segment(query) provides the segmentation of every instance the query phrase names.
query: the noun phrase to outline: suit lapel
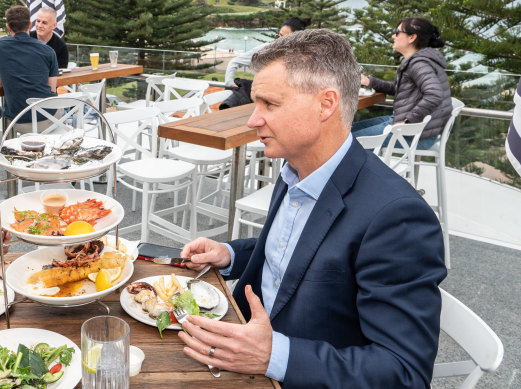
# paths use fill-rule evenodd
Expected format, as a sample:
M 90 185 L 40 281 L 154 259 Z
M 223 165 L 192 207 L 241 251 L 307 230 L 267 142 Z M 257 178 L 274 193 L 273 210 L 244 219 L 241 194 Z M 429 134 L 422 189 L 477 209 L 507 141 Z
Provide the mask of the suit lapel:
M 352 186 L 360 170 L 366 159 L 366 152 L 354 138 L 350 149 L 339 165 L 326 185 L 315 205 L 309 218 L 312 222 L 306 223 L 292 256 L 276 297 L 269 319 L 273 320 L 288 302 L 296 291 L 310 264 L 328 232 L 338 216 L 344 211 L 349 212 L 343 198 Z M 266 236 L 261 246 L 264 247 Z

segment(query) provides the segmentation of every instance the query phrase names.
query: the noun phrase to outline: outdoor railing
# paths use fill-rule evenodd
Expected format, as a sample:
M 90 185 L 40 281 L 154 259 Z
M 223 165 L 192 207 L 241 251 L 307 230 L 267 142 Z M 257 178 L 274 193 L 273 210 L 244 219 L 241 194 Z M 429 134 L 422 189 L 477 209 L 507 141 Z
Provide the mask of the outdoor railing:
M 521 188 L 521 180 L 505 157 L 504 143 L 513 109 L 513 94 L 521 75 L 492 72 L 447 70 L 451 87 L 451 95 L 463 101 L 466 105 L 454 126 L 447 145 L 447 165 L 465 171 L 481 175 L 506 184 Z M 210 50 L 205 53 L 118 47 L 69 44 L 70 60 L 81 66 L 89 65 L 89 52 L 96 51 L 100 53 L 100 63 L 108 62 L 108 50 L 119 50 L 118 62 L 132 64 L 139 63 L 143 65 L 145 74 L 170 74 L 175 72 L 182 77 L 188 77 L 223 80 L 224 69 L 214 66 L 227 58 L 216 57 L 215 51 Z M 113 80 L 109 80 L 107 92 L 113 101 L 118 99 L 128 101 L 145 98 L 146 84 L 142 76 L 133 76 Z M 396 67 L 367 64 L 361 64 L 362 71 L 366 74 L 392 81 L 396 74 Z M 360 111 L 354 120 L 360 120 L 375 116 L 392 114 L 392 100 L 384 104 Z

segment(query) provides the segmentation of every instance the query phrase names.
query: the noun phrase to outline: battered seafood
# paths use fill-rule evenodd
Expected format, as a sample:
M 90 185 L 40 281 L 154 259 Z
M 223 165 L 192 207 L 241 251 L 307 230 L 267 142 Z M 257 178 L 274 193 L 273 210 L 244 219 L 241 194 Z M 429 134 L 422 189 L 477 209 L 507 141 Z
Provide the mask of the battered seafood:
M 54 267 L 50 269 L 45 269 L 30 275 L 27 281 L 28 284 L 37 284 L 41 283 L 45 288 L 48 288 L 62 285 L 66 283 L 82 280 L 88 278 L 88 274 L 98 272 L 102 269 L 109 269 L 119 267 L 124 267 L 126 256 L 117 252 L 105 252 L 98 260 L 92 261 L 82 265 L 77 265 L 66 267 Z

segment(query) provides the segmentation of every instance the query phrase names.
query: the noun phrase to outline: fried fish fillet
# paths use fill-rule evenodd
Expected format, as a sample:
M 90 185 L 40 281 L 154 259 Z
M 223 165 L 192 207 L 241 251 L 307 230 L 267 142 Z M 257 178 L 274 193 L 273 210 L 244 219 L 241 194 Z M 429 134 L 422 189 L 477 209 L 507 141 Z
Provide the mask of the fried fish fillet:
M 28 284 L 36 284 L 41 283 L 47 288 L 61 285 L 67 283 L 77 281 L 88 278 L 88 274 L 98 272 L 102 269 L 107 269 L 119 267 L 124 267 L 126 256 L 120 253 L 114 252 L 106 252 L 97 260 L 88 263 L 82 266 L 56 267 L 39 271 L 31 275 L 30 276 L 27 281 Z

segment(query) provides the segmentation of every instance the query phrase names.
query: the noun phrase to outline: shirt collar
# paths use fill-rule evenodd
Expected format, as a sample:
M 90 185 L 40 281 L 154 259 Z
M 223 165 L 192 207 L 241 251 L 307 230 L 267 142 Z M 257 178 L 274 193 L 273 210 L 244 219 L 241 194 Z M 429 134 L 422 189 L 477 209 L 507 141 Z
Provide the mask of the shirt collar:
M 347 138 L 333 156 L 321 166 L 300 182 L 297 173 L 287 162 L 281 170 L 281 177 L 288 186 L 289 190 L 295 186 L 314 199 L 317 200 L 326 184 L 352 145 L 353 137 L 350 132 Z

